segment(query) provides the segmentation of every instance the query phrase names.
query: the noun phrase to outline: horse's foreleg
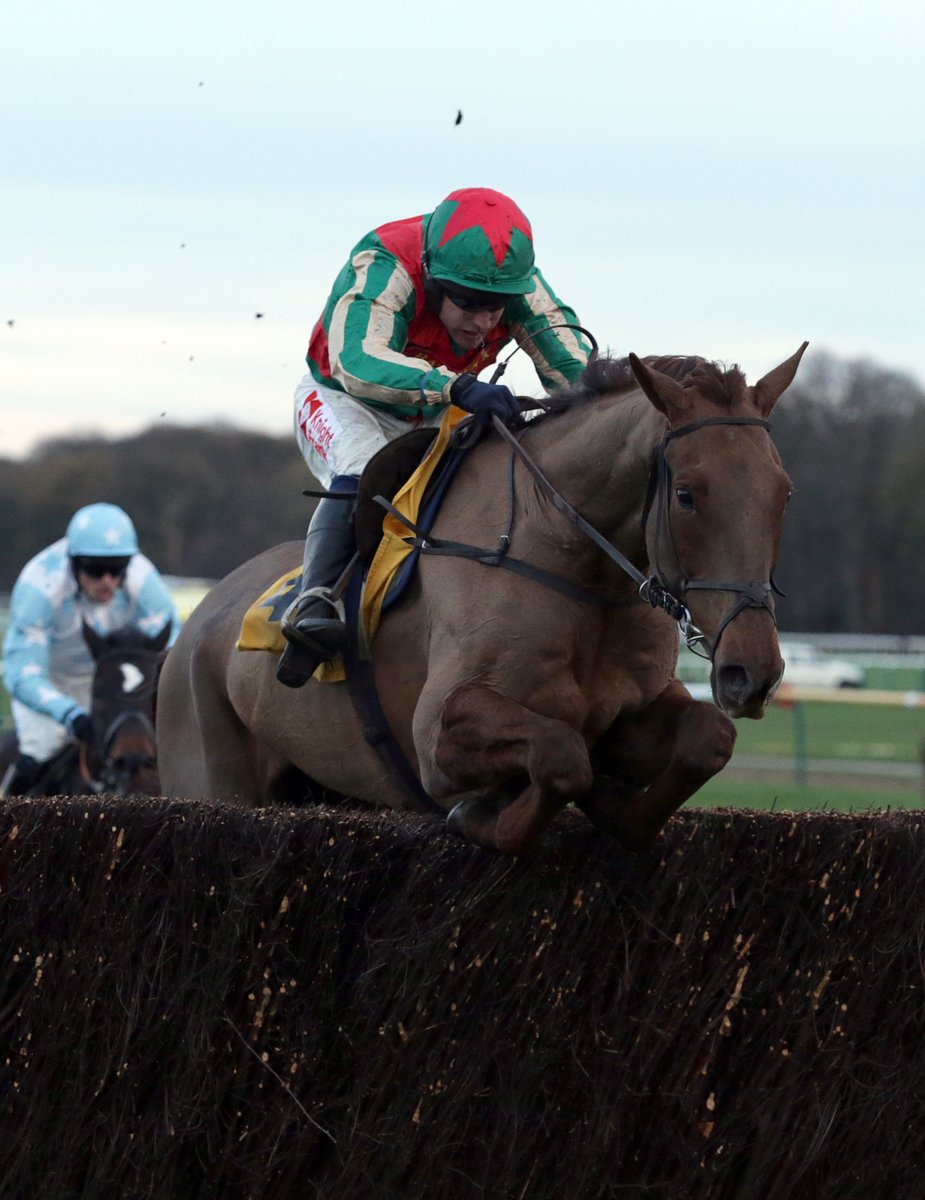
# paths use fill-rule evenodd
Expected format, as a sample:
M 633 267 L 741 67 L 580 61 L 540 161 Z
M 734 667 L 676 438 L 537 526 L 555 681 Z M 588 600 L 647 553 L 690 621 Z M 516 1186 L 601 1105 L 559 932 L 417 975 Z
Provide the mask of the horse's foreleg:
M 673 682 L 652 704 L 636 715 L 619 718 L 594 748 L 595 782 L 577 802 L 593 823 L 633 849 L 649 848 L 672 814 L 705 783 L 725 766 L 733 751 L 736 735 L 734 724 L 719 709 L 710 704 L 693 700 L 681 685 Z
M 497 793 L 466 798 L 453 809 L 448 820 L 448 828 L 473 842 L 511 854 L 522 854 L 533 849 L 550 820 L 565 805 L 588 790 L 593 780 L 587 747 L 581 735 L 563 721 L 543 716 L 481 684 L 465 684 L 454 690 L 443 705 L 435 753 L 436 766 L 460 791 L 489 789 L 526 775 L 528 785 L 507 805 Z

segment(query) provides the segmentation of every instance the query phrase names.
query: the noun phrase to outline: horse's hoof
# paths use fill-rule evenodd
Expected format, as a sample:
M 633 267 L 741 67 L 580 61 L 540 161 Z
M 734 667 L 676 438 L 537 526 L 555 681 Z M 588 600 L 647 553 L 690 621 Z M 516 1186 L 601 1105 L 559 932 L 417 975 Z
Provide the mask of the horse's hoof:
M 469 841 L 465 826 L 465 807 L 468 802 L 464 800 L 457 803 L 448 813 L 446 819 L 446 825 L 447 831 Z
M 468 795 L 458 802 L 447 814 L 446 825 L 448 832 L 465 840 L 472 844 L 491 849 L 497 849 L 494 835 L 501 803 L 498 799 L 477 793 Z

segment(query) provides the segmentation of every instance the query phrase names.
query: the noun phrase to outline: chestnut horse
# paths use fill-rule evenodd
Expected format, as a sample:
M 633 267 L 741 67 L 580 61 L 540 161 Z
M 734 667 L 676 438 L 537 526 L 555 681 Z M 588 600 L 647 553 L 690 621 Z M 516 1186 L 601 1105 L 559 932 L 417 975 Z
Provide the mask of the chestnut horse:
M 383 714 L 424 792 L 404 787 L 368 743 L 346 684 L 314 681 L 295 692 L 276 682 L 274 655 L 234 650 L 245 611 L 270 584 L 300 560 L 299 544 L 281 545 L 248 562 L 215 587 L 189 620 L 165 662 L 158 698 L 158 753 L 164 794 L 256 804 L 294 801 L 308 776 L 323 787 L 369 803 L 419 809 L 427 802 L 449 813 L 448 828 L 476 844 L 517 855 L 533 850 L 554 814 L 572 802 L 597 826 L 632 848 L 648 847 L 674 811 L 727 763 L 734 746 L 733 718 L 761 718 L 783 674 L 773 607 L 772 579 L 790 483 L 771 439 L 767 417 L 796 374 L 805 345 L 751 387 L 737 367 L 725 370 L 700 358 L 603 359 L 589 366 L 579 384 L 552 396 L 554 410 L 528 423 L 516 439 L 529 463 L 495 430 L 469 452 L 427 536 L 433 547 L 499 545 L 490 555 L 529 565 L 533 578 L 448 553 L 422 556 L 406 597 L 385 613 L 370 651 Z M 712 662 L 713 704 L 694 700 L 675 676 L 680 632 L 670 613 L 695 624 Z

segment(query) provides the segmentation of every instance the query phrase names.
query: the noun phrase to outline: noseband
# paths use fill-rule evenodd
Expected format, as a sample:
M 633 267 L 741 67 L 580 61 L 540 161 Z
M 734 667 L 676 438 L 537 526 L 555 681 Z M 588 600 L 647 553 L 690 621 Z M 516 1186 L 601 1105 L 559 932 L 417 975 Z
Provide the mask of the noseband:
M 101 766 L 95 775 L 90 772 L 88 764 L 84 771 L 86 781 L 97 794 L 113 792 L 117 793 L 124 787 L 143 769 L 156 767 L 157 761 L 154 753 L 135 752 L 113 756 L 113 752 L 117 736 L 126 726 L 137 725 L 153 749 L 156 739 L 154 726 L 145 713 L 135 709 L 129 709 L 119 714 L 110 722 L 99 744 L 98 754 Z
M 654 576 L 639 590 L 644 599 L 649 599 L 647 592 L 654 585 L 671 598 L 658 562 L 658 551 L 661 544 L 668 541 L 680 568 L 681 561 L 671 533 L 668 511 L 672 475 L 666 452 L 670 441 L 709 426 L 720 425 L 753 425 L 770 431 L 770 423 L 763 419 L 746 417 L 704 418 L 667 431 L 654 453 L 648 494 L 643 516 L 644 528 L 654 506 L 656 526 L 655 535 Z M 768 582 L 746 581 L 690 580 L 682 576 L 678 589 L 681 596 L 692 590 L 726 591 L 737 594 L 739 598 L 721 622 L 707 656 L 712 662 L 722 634 L 731 621 L 747 608 L 764 608 L 776 623 L 773 593 L 781 594 L 771 577 Z M 682 603 L 683 615 L 678 617 L 688 647 L 699 654 L 698 646 L 706 645 L 706 637 L 691 623 L 689 610 Z M 665 608 L 661 600 L 649 601 Z

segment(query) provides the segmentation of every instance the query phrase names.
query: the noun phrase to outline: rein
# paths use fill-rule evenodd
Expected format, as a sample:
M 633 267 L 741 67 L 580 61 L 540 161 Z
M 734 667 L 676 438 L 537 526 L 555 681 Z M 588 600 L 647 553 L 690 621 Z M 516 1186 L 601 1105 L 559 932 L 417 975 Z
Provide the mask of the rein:
M 687 647 L 699 654 L 698 646 L 707 644 L 705 636 L 693 623 L 689 609 L 666 585 L 656 560 L 654 574 L 646 577 L 631 561 L 564 498 L 510 430 L 496 415 L 492 417 L 492 425 L 511 447 L 510 514 L 507 528 L 495 550 L 437 538 L 417 527 L 380 495 L 374 498 L 415 535 L 407 540 L 424 554 L 453 556 L 472 559 L 488 566 L 500 566 L 576 600 L 611 610 L 642 601 L 662 610 L 677 622 Z M 554 507 L 630 577 L 638 586 L 638 597 L 629 601 L 616 601 L 584 588 L 565 578 L 508 555 L 511 539 L 514 507 L 513 470 L 515 455 L 524 463 Z M 752 425 L 771 430 L 765 419 L 746 417 L 700 419 L 665 433 L 654 453 L 643 520 L 644 527 L 654 503 L 656 514 L 656 554 L 663 536 L 673 545 L 667 511 L 671 474 L 665 451 L 671 441 L 711 425 Z M 730 591 L 740 596 L 720 625 L 708 656 L 712 660 L 724 629 L 747 607 L 765 608 L 774 617 L 772 591 L 777 590 L 773 582 L 682 579 L 679 590 L 682 596 L 690 590 Z
M 686 643 L 690 646 L 702 640 L 703 636 L 693 623 L 689 610 L 664 586 L 657 573 L 647 578 L 626 556 L 569 504 L 507 427 L 497 417 L 493 417 L 493 424 L 534 477 L 555 508 L 592 541 L 637 584 L 639 600 L 661 609 L 678 622 Z
M 645 577 L 625 555 L 569 505 L 506 426 L 496 416 L 491 419 L 495 427 L 531 472 L 556 509 L 587 536 L 638 585 L 640 600 L 661 609 L 678 622 L 681 633 L 689 649 L 700 655 L 698 647 L 706 642 L 705 636 L 693 623 L 689 610 L 665 585 L 656 560 L 652 577 Z M 667 500 L 672 476 L 665 452 L 670 441 L 711 425 L 755 425 L 770 431 L 770 424 L 762 418 L 703 418 L 665 433 L 662 442 L 655 452 L 643 520 L 645 527 L 653 497 L 657 497 L 656 559 L 659 541 L 663 530 L 673 547 L 667 513 Z M 732 591 L 741 597 L 721 623 L 708 656 L 712 662 L 722 633 L 729 623 L 747 607 L 764 607 L 775 621 L 772 590 L 782 595 L 771 577 L 768 583 L 754 581 L 729 583 L 709 580 L 681 580 L 680 595 L 692 590 Z M 568 581 L 512 559 L 491 559 L 468 553 L 488 565 L 504 565 L 582 601 L 604 607 L 620 606 L 584 589 L 577 588 Z M 520 342 L 503 362 L 499 363 L 491 378 L 493 384 L 501 377 L 514 354 L 536 335 L 530 334 Z M 592 359 L 598 352 L 597 342 L 588 330 L 575 323 L 561 326 L 579 331 L 592 342 Z M 451 551 L 431 549 L 431 553 L 447 553 Z M 505 549 L 503 538 L 496 555 Z M 547 411 L 548 407 L 537 400 L 537 405 Z
M 657 562 L 658 546 L 664 534 L 674 549 L 668 518 L 668 498 L 672 476 L 666 452 L 670 441 L 710 426 L 723 425 L 751 425 L 770 431 L 770 423 L 763 418 L 741 417 L 704 418 L 673 429 L 667 429 L 654 454 L 646 505 L 643 516 L 643 527 L 647 521 L 654 496 L 656 511 L 656 559 L 654 575 L 647 577 L 616 547 L 588 522 L 565 500 L 514 436 L 498 418 L 494 416 L 493 424 L 532 473 L 555 507 L 637 583 L 641 600 L 661 609 L 677 621 L 688 648 L 699 654 L 698 646 L 707 644 L 705 635 L 694 625 L 688 607 L 667 588 Z M 712 662 L 722 634 L 731 621 L 748 607 L 764 608 L 775 619 L 772 592 L 778 590 L 773 582 L 747 581 L 691 580 L 683 578 L 679 586 L 680 595 L 692 590 L 728 591 L 738 594 L 739 599 L 722 620 L 708 656 Z

